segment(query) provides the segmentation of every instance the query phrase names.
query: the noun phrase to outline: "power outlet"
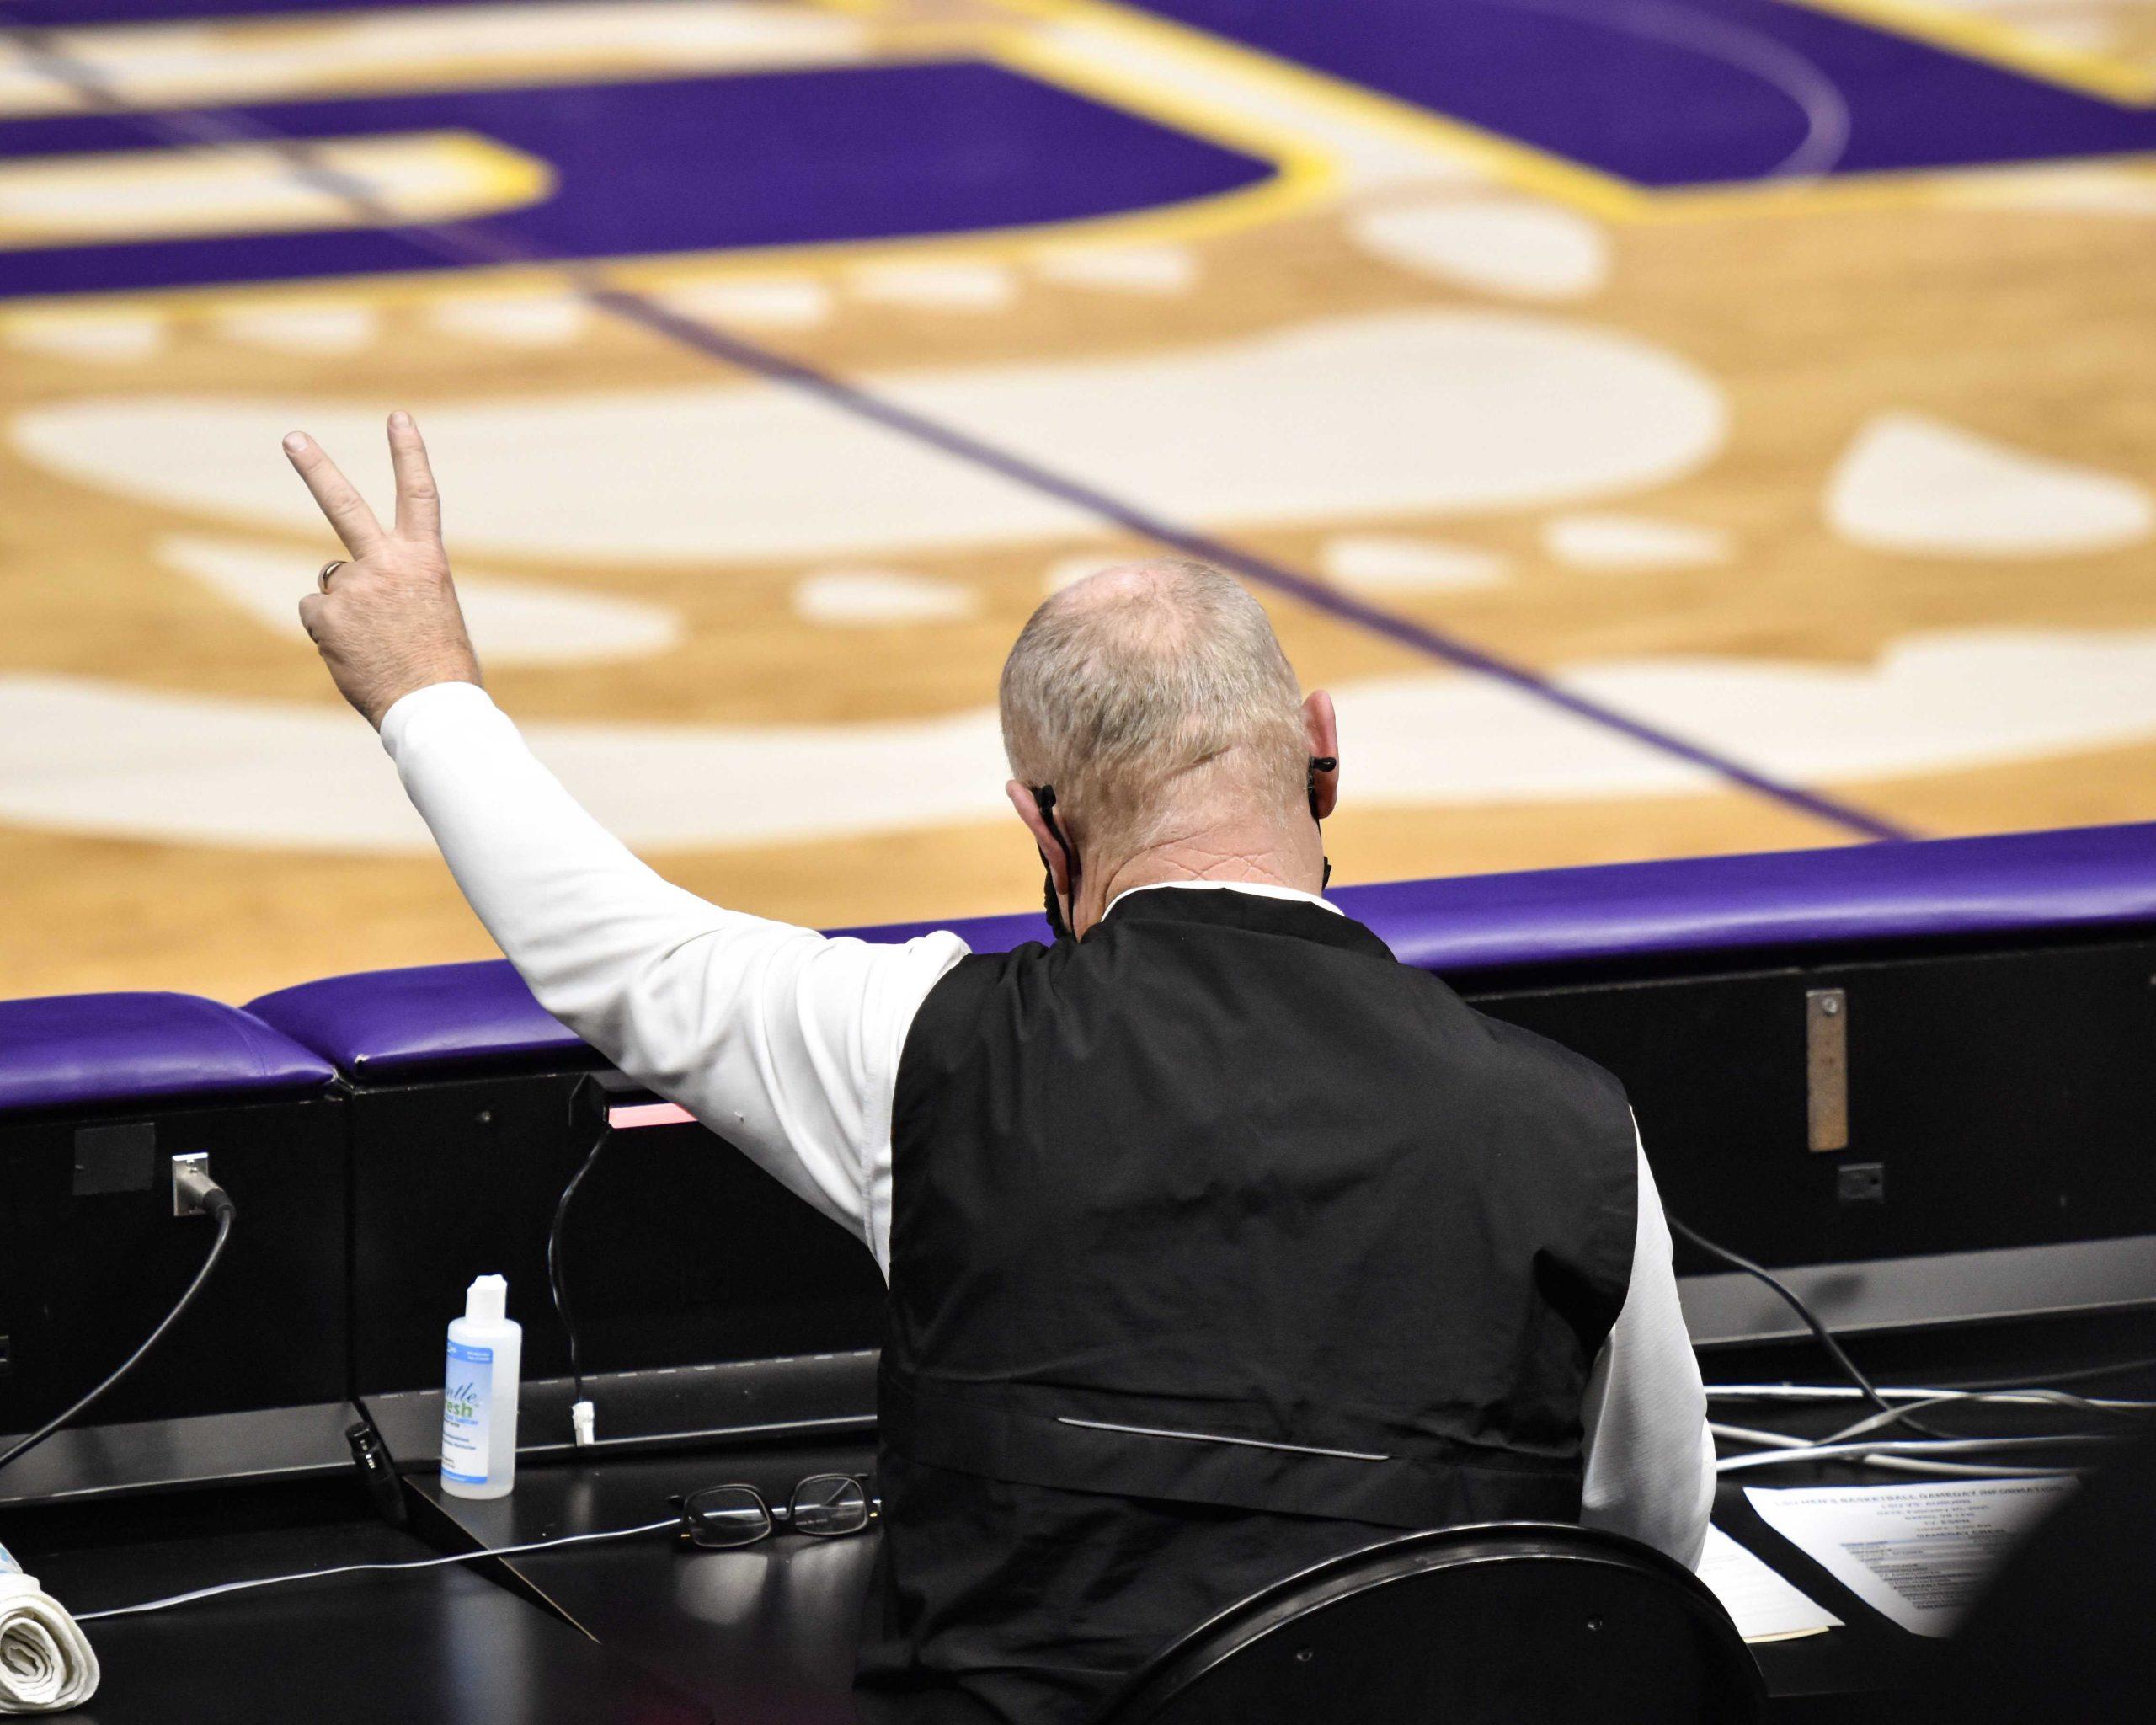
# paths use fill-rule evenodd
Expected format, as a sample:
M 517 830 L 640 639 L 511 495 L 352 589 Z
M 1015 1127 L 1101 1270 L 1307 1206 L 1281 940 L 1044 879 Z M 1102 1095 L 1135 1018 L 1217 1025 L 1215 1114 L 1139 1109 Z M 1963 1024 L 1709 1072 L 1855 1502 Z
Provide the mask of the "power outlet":
M 206 1177 L 209 1173 L 209 1154 L 205 1151 L 173 1155 L 170 1163 L 173 1215 L 178 1218 L 205 1214 L 200 1204 L 194 1201 L 181 1187 L 180 1179 L 183 1173 L 191 1170 Z
M 1844 1164 L 1837 1170 L 1837 1194 L 1843 1205 L 1883 1205 L 1885 1199 L 1883 1164 L 1876 1162 Z

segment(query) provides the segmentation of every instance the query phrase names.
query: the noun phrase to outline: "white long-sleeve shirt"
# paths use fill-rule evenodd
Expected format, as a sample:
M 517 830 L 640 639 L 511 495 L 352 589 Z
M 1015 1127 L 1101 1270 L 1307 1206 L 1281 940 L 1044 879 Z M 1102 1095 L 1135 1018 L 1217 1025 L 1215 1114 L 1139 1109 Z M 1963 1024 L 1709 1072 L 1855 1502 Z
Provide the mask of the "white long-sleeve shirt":
M 835 937 L 719 907 L 665 882 L 599 825 L 529 751 L 514 726 L 477 685 L 450 681 L 404 696 L 383 718 L 382 738 L 466 898 L 544 1007 L 639 1082 L 684 1108 L 802 1198 L 863 1240 L 888 1277 L 892 1189 L 891 1112 L 901 1053 L 914 1016 L 932 986 L 969 952 L 958 934 L 939 931 L 897 946 Z M 1587 1394 L 1584 1523 L 1627 1533 L 1694 1564 L 1703 1546 L 1716 1477 L 1700 1376 L 1679 1309 L 1667 1221 L 1641 1151 L 1634 1265 L 1625 1304 L 1593 1367 Z M 1213 889 L 1289 894 L 1286 889 L 1224 884 Z

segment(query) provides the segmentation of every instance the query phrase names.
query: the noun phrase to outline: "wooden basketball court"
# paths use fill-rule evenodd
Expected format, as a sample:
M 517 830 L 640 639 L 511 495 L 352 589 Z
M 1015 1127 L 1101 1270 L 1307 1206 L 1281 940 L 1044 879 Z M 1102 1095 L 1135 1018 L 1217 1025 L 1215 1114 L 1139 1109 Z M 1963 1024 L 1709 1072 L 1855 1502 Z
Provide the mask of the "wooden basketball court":
M 330 547 L 276 444 L 302 425 L 357 477 L 386 484 L 380 419 L 401 405 L 426 429 L 488 686 L 577 793 L 667 873 L 734 906 L 826 926 L 1023 908 L 1038 897 L 1038 862 L 1002 805 L 992 701 L 1003 650 L 1053 584 L 1132 555 L 1203 555 L 1264 598 L 1305 684 L 1334 689 L 1342 717 L 1342 807 L 1327 836 L 1342 881 L 2149 819 L 2156 798 L 2156 6 L 2128 0 L 697 0 L 372 6 L 328 0 L 0 0 L 0 994 L 169 987 L 235 999 L 326 973 L 489 953 L 366 727 L 336 700 L 293 610 Z

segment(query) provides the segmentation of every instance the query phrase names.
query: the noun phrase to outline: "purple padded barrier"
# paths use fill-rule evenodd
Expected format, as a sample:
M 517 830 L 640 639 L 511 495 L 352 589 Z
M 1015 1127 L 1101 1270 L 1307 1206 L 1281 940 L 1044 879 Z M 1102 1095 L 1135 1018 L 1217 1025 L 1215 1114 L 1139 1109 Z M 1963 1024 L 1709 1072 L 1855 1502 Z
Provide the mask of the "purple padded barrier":
M 1705 952 L 1730 952 L 2156 922 L 2156 824 L 1423 880 L 1345 888 L 1332 895 L 1343 910 L 1369 924 L 1402 959 L 1457 978 L 1505 970 Z M 391 1077 L 446 1064 L 568 1054 L 581 1049 L 577 1039 L 540 1008 L 504 961 L 359 974 L 301 985 L 253 1001 L 250 1010 L 354 1076 Z M 947 927 L 978 951 L 1002 951 L 1047 933 L 1038 912 L 839 932 L 892 943 Z
M 130 1104 L 154 1098 L 293 1093 L 322 1089 L 336 1076 L 325 1060 L 243 1011 L 201 998 L 175 993 L 131 992 L 0 1001 L 0 1113 L 104 1104 Z
M 1330 895 L 1342 911 L 1370 926 L 1403 961 L 1456 977 L 1497 970 L 1712 951 L 1733 952 L 1860 941 L 1929 939 L 2025 930 L 2156 921 L 2156 824 L 1416 880 L 1341 888 Z M 947 926 L 978 951 L 1000 951 L 1045 934 L 1038 915 L 848 931 L 894 943 Z
M 461 1062 L 509 1060 L 582 1053 L 582 1041 L 543 1010 L 505 959 L 382 970 L 337 976 L 279 991 L 250 1002 L 248 1010 L 354 1076 L 381 1079 Z

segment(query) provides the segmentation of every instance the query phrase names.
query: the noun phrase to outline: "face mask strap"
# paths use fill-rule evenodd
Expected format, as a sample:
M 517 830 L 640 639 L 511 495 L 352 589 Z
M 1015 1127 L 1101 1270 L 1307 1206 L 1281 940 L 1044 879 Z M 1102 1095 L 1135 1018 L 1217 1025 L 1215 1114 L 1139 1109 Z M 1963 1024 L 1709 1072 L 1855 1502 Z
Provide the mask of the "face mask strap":
M 1079 879 L 1079 860 L 1066 839 L 1053 812 L 1057 804 L 1054 787 L 1044 785 L 1032 788 L 1037 805 L 1051 836 L 1054 839 L 1065 857 L 1071 904 L 1075 906 Z M 1050 929 L 1058 941 L 1074 938 L 1074 932 L 1065 916 L 1051 871 L 1047 868 L 1044 857 L 1044 913 Z
M 1335 772 L 1338 764 L 1337 756 L 1310 756 L 1308 782 L 1308 793 L 1310 810 L 1314 822 L 1322 825 L 1318 805 L 1317 777 L 1320 773 Z M 1332 873 L 1332 867 L 1328 857 L 1321 857 L 1323 864 L 1321 894 L 1328 887 Z

